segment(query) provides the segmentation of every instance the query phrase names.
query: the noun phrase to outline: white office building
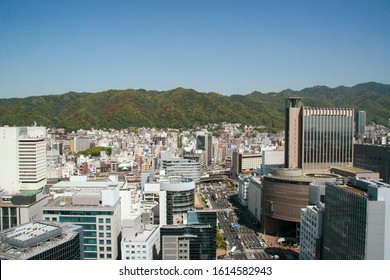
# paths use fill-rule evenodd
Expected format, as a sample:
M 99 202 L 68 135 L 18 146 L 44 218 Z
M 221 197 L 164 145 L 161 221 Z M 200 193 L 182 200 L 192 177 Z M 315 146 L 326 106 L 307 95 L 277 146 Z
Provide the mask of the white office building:
M 170 152 L 166 152 L 161 154 L 161 158 L 160 171 L 164 171 L 167 176 L 180 176 L 186 178 L 190 178 L 196 182 L 200 182 L 201 172 L 201 164 L 195 160 L 186 159 L 177 157 L 173 157 Z
M 321 203 L 317 206 L 313 205 L 301 209 L 300 239 L 300 249 L 299 260 L 316 260 L 320 259 L 321 248 L 322 228 L 323 211 L 325 211 Z
M 248 205 L 248 189 L 250 180 L 250 176 L 239 176 L 238 179 L 239 186 L 238 193 L 238 198 L 240 203 L 245 207 L 249 206 Z
M 142 223 L 141 213 L 133 214 L 127 217 L 123 220 L 122 229 L 122 239 L 121 246 L 122 256 L 122 260 L 150 260 L 157 259 L 157 257 L 160 252 L 160 227 L 156 225 Z
M 4 190 L 10 193 L 17 193 L 21 190 L 35 190 L 43 188 L 46 184 L 47 173 L 46 168 L 46 127 L 0 127 L 0 152 L 1 156 L 0 165 L 0 190 Z
M 249 181 L 248 192 L 248 209 L 252 216 L 256 221 L 258 223 L 262 223 L 262 210 L 261 212 L 262 206 L 262 185 L 261 178 L 259 177 L 251 177 Z

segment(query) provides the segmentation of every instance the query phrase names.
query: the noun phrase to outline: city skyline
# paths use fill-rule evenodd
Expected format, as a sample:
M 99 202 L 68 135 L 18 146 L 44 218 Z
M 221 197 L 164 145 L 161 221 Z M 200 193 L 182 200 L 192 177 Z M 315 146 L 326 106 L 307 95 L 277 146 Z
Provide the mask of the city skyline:
M 0 97 L 5 98 L 66 93 L 70 91 L 81 92 L 96 92 L 111 89 L 143 88 L 149 90 L 167 90 L 179 87 L 190 88 L 205 92 L 217 92 L 224 95 L 247 94 L 254 91 L 269 92 L 278 92 L 288 88 L 296 90 L 318 85 L 333 87 L 342 85 L 349 86 L 372 81 L 389 84 L 390 61 L 389 38 L 385 27 L 390 25 L 390 4 L 386 1 L 345 1 L 317 2 L 301 1 L 293 5 L 286 1 L 275 3 L 253 1 L 216 3 L 203 1 L 190 2 L 170 1 L 117 1 L 113 4 L 105 1 L 55 1 L 40 1 L 36 3 L 3 1 L 0 5 L 0 60 Z

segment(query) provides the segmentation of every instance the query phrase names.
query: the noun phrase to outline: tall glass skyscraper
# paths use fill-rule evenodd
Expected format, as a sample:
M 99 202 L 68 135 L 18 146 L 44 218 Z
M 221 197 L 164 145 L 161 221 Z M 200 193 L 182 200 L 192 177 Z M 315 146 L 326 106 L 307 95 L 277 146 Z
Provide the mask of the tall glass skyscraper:
M 366 112 L 364 111 L 359 111 L 356 115 L 355 119 L 356 129 L 356 138 L 359 140 L 363 138 L 365 134 L 366 128 Z

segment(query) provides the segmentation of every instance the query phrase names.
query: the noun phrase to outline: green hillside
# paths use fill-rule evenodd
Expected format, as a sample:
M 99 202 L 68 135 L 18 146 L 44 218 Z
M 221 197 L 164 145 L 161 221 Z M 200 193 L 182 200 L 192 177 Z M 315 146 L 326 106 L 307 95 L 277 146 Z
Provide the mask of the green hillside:
M 390 86 L 372 82 L 349 87 L 330 88 L 323 86 L 317 86 L 297 91 L 287 90 L 277 93 L 266 93 L 254 92 L 250 94 L 226 96 L 216 93 L 204 93 L 189 89 L 179 88 L 167 91 L 125 90 L 111 90 L 95 93 L 68 93 L 60 95 L 38 96 L 23 98 L 0 99 L 0 125 L 14 125 L 19 126 L 37 124 L 49 127 L 63 127 L 70 130 L 81 128 L 114 128 L 118 129 L 129 127 L 190 128 L 196 125 L 225 122 L 238 122 L 249 125 L 266 126 L 272 130 L 283 129 L 285 98 L 291 96 L 301 96 L 306 106 L 319 107 L 344 107 L 367 111 L 367 121 L 387 125 L 390 114 Z

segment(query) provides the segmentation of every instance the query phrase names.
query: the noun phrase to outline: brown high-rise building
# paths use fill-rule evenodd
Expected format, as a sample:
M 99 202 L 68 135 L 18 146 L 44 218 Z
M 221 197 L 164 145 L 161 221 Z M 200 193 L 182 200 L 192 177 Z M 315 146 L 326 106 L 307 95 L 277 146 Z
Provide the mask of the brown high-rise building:
M 285 165 L 289 168 L 300 168 L 304 171 L 327 171 L 333 166 L 353 166 L 353 160 L 354 109 L 348 108 L 313 108 L 304 106 L 300 97 L 289 97 L 286 102 L 286 111 L 285 128 L 286 132 L 285 145 Z
M 291 168 L 301 168 L 302 146 L 302 102 L 301 98 L 297 97 L 291 97 L 286 100 L 285 132 L 285 163 L 286 167 Z

